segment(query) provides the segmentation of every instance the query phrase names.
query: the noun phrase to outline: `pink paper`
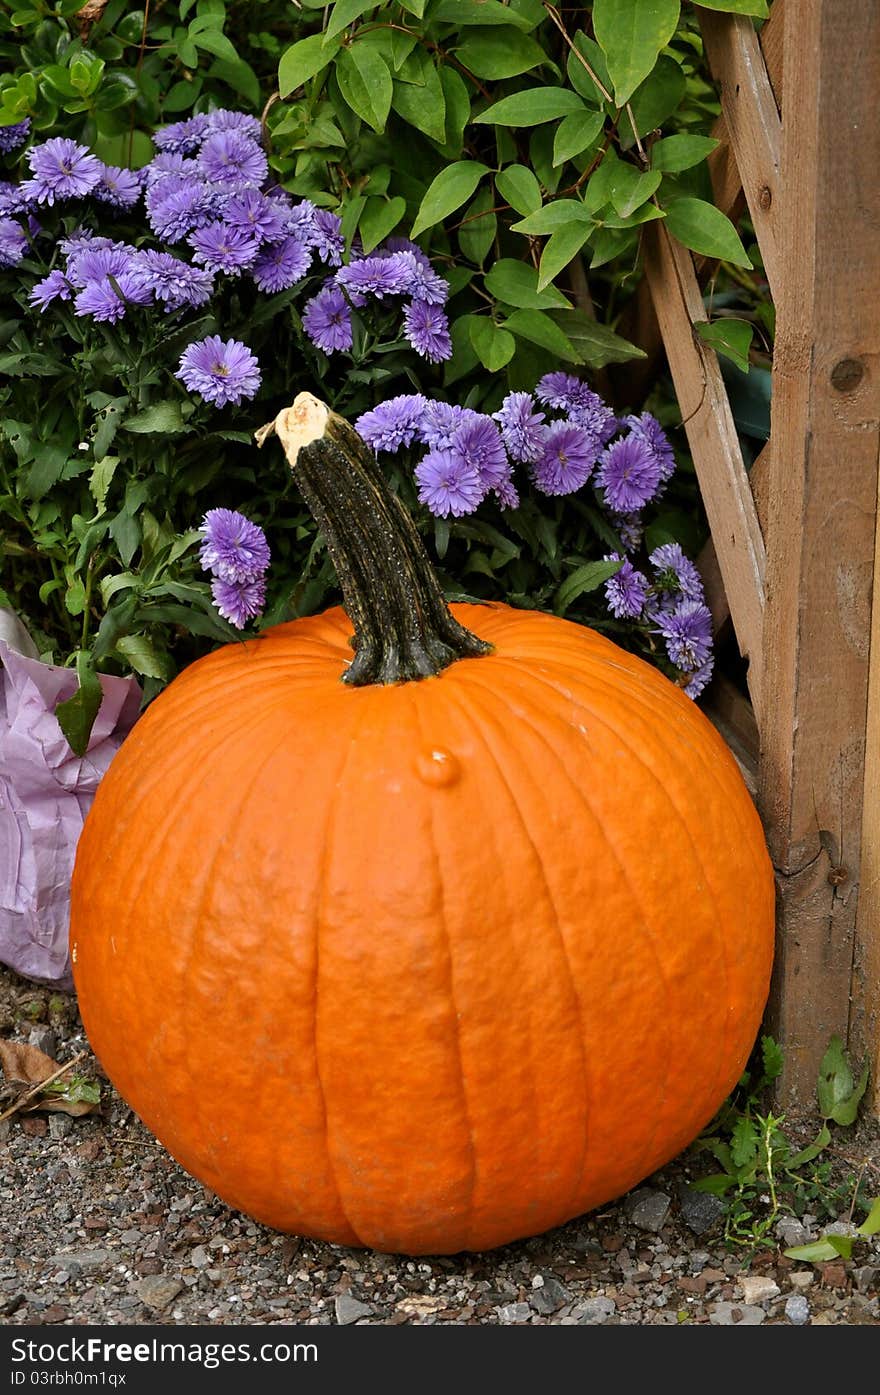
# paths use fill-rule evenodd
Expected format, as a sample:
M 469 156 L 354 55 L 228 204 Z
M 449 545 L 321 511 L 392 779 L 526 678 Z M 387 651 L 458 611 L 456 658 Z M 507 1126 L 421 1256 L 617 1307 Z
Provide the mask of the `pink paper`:
M 85 756 L 78 757 L 72 753 L 54 715 L 55 706 L 75 693 L 78 680 L 73 670 L 49 665 L 20 653 L 0 638 L 0 914 L 0 960 L 24 976 L 66 988 L 72 987 L 68 948 L 70 882 L 78 838 L 96 790 L 122 740 L 134 724 L 140 708 L 141 688 L 135 679 L 100 675 L 104 696 Z

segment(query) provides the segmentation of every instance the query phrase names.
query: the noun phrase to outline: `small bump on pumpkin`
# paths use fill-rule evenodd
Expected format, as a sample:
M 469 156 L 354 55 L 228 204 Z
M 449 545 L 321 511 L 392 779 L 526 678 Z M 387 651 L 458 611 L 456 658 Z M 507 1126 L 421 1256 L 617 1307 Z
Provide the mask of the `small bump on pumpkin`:
M 458 782 L 462 774 L 460 762 L 454 755 L 444 748 L 437 747 L 418 755 L 415 762 L 416 774 L 425 784 L 438 788 L 450 787 Z

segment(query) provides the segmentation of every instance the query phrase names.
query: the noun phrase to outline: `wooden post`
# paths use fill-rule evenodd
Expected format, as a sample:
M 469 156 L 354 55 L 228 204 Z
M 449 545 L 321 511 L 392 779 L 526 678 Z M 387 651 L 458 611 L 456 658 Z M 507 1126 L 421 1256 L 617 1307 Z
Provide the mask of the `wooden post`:
M 880 443 L 880 128 L 875 107 L 880 84 L 880 8 L 874 0 L 802 0 L 786 6 L 779 246 L 782 259 L 778 293 L 766 531 L 767 553 L 759 801 L 779 882 L 778 948 L 769 1026 L 786 1049 L 782 1101 L 812 1105 L 819 1062 L 832 1032 L 855 1048 L 877 1048 L 878 946 L 877 847 L 866 850 L 872 878 L 859 926 L 861 978 L 853 973 L 865 800 L 869 801 L 871 837 L 880 834 L 877 788 L 865 788 L 865 779 L 878 780 L 877 745 L 880 737 L 878 625 L 870 655 Z M 869 658 L 873 657 L 872 746 L 866 767 Z M 850 1004 L 855 983 L 856 1015 Z

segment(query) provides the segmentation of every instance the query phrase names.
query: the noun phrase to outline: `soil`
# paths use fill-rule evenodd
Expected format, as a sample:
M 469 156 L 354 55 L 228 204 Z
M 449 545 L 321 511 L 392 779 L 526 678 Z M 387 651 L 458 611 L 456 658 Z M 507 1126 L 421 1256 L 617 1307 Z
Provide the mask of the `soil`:
M 686 1152 L 620 1200 L 548 1233 L 487 1253 L 420 1259 L 349 1249 L 272 1232 L 226 1206 L 178 1166 L 109 1085 L 90 1053 L 76 1069 L 101 1082 L 101 1109 L 83 1117 L 20 1111 L 0 1124 L 0 1321 L 13 1325 L 131 1324 L 174 1325 L 302 1324 L 791 1325 L 880 1324 L 880 1236 L 855 1241 L 852 1259 L 810 1263 L 786 1257 L 783 1249 L 819 1237 L 829 1218 L 782 1216 L 763 1243 L 750 1248 L 725 1241 L 723 1209 L 691 1184 L 715 1166 L 705 1153 Z M 74 996 L 45 989 L 0 968 L 0 1039 L 32 1043 L 62 1064 L 87 1047 Z M 845 1234 L 857 1178 L 871 1197 L 880 1196 L 880 1123 L 867 1120 L 837 1132 L 827 1153 L 840 1199 L 837 1230 Z M 818 1132 L 819 1119 L 786 1120 L 788 1135 L 807 1141 Z

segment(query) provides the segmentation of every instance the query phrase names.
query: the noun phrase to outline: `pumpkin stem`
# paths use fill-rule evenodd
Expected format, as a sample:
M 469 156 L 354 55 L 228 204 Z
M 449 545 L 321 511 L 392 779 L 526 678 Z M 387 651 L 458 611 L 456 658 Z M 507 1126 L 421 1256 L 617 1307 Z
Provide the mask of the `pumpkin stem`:
M 349 685 L 388 684 L 434 676 L 458 659 L 491 653 L 491 646 L 459 624 L 451 614 L 412 518 L 389 486 L 369 447 L 347 422 L 310 394 L 300 393 L 292 405 L 256 433 L 258 446 L 276 431 L 302 494 L 323 535 L 341 586 L 345 608 L 354 626 L 354 659 L 342 677 Z

